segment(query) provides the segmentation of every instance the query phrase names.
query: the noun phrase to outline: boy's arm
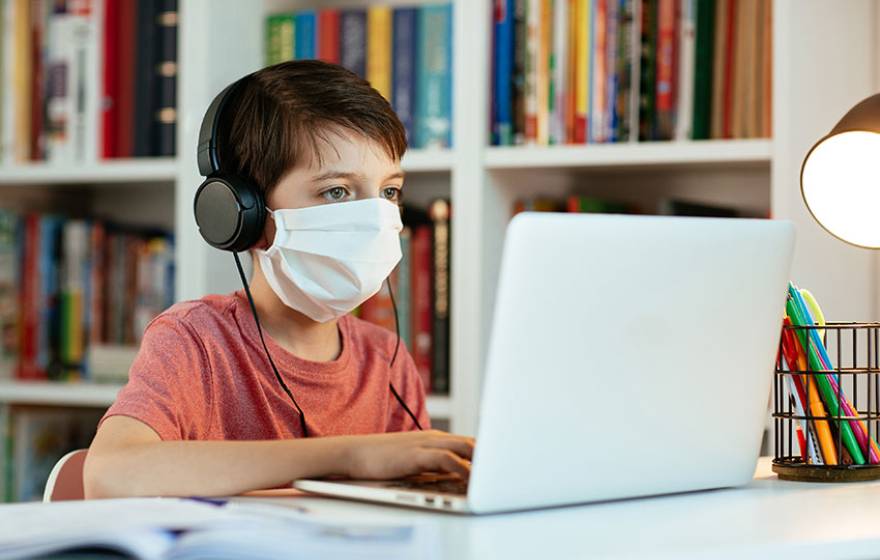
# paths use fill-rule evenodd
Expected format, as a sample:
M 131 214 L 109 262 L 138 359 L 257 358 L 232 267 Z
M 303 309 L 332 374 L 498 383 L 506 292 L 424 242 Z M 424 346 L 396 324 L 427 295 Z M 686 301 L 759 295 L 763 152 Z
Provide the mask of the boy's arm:
M 296 479 L 337 475 L 366 479 L 389 479 L 427 471 L 443 471 L 468 476 L 474 442 L 471 438 L 434 431 L 263 441 L 162 441 L 153 430 L 141 421 L 125 416 L 112 416 L 103 422 L 89 450 L 85 464 L 84 481 L 86 498 L 106 498 L 140 496 L 218 496 L 239 494 L 247 491 L 283 486 Z

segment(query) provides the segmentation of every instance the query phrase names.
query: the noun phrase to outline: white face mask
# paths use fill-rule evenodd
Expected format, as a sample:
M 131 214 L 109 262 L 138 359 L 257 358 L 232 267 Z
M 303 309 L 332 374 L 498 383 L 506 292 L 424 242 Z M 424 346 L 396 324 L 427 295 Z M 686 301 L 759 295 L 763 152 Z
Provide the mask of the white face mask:
M 344 316 L 376 293 L 402 257 L 399 235 L 402 228 L 399 207 L 385 199 L 372 198 L 357 201 L 321 205 L 298 209 L 280 209 L 270 213 L 274 219 L 276 230 L 274 242 L 268 250 L 256 250 L 262 271 L 270 286 L 283 303 L 318 322 L 325 322 Z

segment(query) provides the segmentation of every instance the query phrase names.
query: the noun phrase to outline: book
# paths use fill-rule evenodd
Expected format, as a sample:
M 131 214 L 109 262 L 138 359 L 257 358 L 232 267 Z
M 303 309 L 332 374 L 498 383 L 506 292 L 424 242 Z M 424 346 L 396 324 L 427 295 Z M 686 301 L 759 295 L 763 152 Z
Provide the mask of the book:
M 416 118 L 416 148 L 447 148 L 452 146 L 452 6 L 449 4 L 421 6 L 419 13 L 419 26 L 422 38 L 419 44 L 418 67 L 418 96 Z
M 12 378 L 18 357 L 19 325 L 19 301 L 18 292 L 20 268 L 20 242 L 22 235 L 20 219 L 18 215 L 11 211 L 0 209 L 0 379 Z
M 30 14 L 31 86 L 30 93 L 32 97 L 30 120 L 30 128 L 28 156 L 30 160 L 38 161 L 45 159 L 45 142 L 43 117 L 44 109 L 42 101 L 45 97 L 45 82 L 44 78 L 45 66 L 44 48 L 46 31 L 45 26 L 49 13 L 49 7 L 46 2 L 36 1 L 31 4 Z
M 576 83 L 578 74 L 576 68 L 577 60 L 576 47 L 577 43 L 576 38 L 579 21 L 579 15 L 578 0 L 567 0 L 567 24 L 566 28 L 567 34 L 565 41 L 566 45 L 565 64 L 565 90 L 563 94 L 564 103 L 562 116 L 563 122 L 565 143 L 571 143 L 575 141 L 576 111 Z
M 675 132 L 673 136 L 675 140 L 686 140 L 693 137 L 692 127 L 695 85 L 694 68 L 696 53 L 696 0 L 682 0 L 680 12 L 678 62 L 678 91 L 677 106 L 675 112 Z
M 525 38 L 526 42 L 525 53 L 525 130 L 524 134 L 526 143 L 536 143 L 538 138 L 538 91 L 539 87 L 538 80 L 538 69 L 540 53 L 540 34 L 541 0 L 528 0 L 526 11 L 526 33 Z
M 13 161 L 15 137 L 14 133 L 15 119 L 15 112 L 13 107 L 15 98 L 14 91 L 13 66 L 16 54 L 13 48 L 14 36 L 14 10 L 16 3 L 8 0 L 0 4 L 0 164 L 6 164 Z
M 417 82 L 416 60 L 418 33 L 418 8 L 406 7 L 393 9 L 393 42 L 392 93 L 391 97 L 392 107 L 405 128 L 407 140 L 410 145 L 415 144 L 415 121 Z
M 154 138 L 155 126 L 155 115 L 158 109 L 157 95 L 158 91 L 156 68 L 158 64 L 159 47 L 156 43 L 157 35 L 155 25 L 160 12 L 159 0 L 138 0 L 135 30 L 136 34 L 134 111 L 133 124 L 134 141 L 133 146 L 133 156 L 140 157 L 154 155 L 154 148 L 157 142 Z
M 763 49 L 761 61 L 762 75 L 761 88 L 761 96 L 763 103 L 761 109 L 761 136 L 767 138 L 772 137 L 772 101 L 773 65 L 773 44 L 772 33 L 773 25 L 772 21 L 773 7 L 772 2 L 761 2 L 762 9 L 763 35 Z
M 713 94 L 713 67 L 715 40 L 715 0 L 695 0 L 696 20 L 694 66 L 694 75 L 692 121 L 692 139 L 707 139 L 711 137 L 711 126 Z
M 730 207 L 674 198 L 668 198 L 661 200 L 658 210 L 659 215 L 701 217 L 737 217 L 741 215 L 739 211 Z
M 281 53 L 281 26 L 280 21 L 286 16 L 278 14 L 267 15 L 265 22 L 264 66 L 270 66 L 283 61 Z
M 633 106 L 632 96 L 633 92 L 633 65 L 635 54 L 639 51 L 633 47 L 637 39 L 633 37 L 636 30 L 634 23 L 634 5 L 637 0 L 620 0 L 618 11 L 618 22 L 616 32 L 617 55 L 614 69 L 616 82 L 616 89 L 615 94 L 611 101 L 614 107 L 611 128 L 611 137 L 613 142 L 628 142 L 631 138 L 631 113 Z
M 494 0 L 494 29 L 493 40 L 494 74 L 495 79 L 493 101 L 495 106 L 492 140 L 492 145 L 512 145 L 514 140 L 513 104 L 514 26 L 514 20 L 515 0 Z
M 432 261 L 433 287 L 433 317 L 431 381 L 432 392 L 439 394 L 449 394 L 449 342 L 450 324 L 449 320 L 450 308 L 450 267 L 451 263 L 450 206 L 446 199 L 439 199 L 432 202 L 429 208 L 429 216 L 433 224 L 433 257 Z
M 129 158 L 133 156 L 134 128 L 133 124 L 134 110 L 136 34 L 137 0 L 120 1 L 119 18 L 118 67 L 116 75 L 119 81 L 117 98 L 118 108 L 118 127 L 115 140 L 117 144 L 115 157 L 124 158 Z
M 655 110 L 653 132 L 653 140 L 672 140 L 675 130 L 675 110 L 677 102 L 677 89 L 676 68 L 678 44 L 678 0 L 658 0 L 657 13 L 656 75 Z
M 723 65 L 719 65 L 723 75 L 721 98 L 721 109 L 720 113 L 721 125 L 720 138 L 728 139 L 733 137 L 732 120 L 733 115 L 734 81 L 736 57 L 736 19 L 738 0 L 727 0 L 727 12 L 723 22 L 724 27 L 720 29 L 724 40 Z
M 434 323 L 433 319 L 432 252 L 432 227 L 427 224 L 413 225 L 413 233 L 410 244 L 411 250 L 411 332 L 412 338 L 411 353 L 426 392 L 432 392 L 432 375 L 433 333 Z
M 536 117 L 536 142 L 540 145 L 549 145 L 549 137 L 551 74 L 550 64 L 552 55 L 552 0 L 539 0 L 537 51 L 536 102 L 537 106 Z
M 101 22 L 102 48 L 104 55 L 101 77 L 101 88 L 100 121 L 101 140 L 100 157 L 106 159 L 118 157 L 118 133 L 120 114 L 119 97 L 120 93 L 120 63 L 121 21 L 121 0 L 105 0 L 105 8 Z
M 160 12 L 157 18 L 155 30 L 159 49 L 158 63 L 156 69 L 159 93 L 157 101 L 159 105 L 155 111 L 155 142 L 152 153 L 158 156 L 176 156 L 176 135 L 177 113 L 176 107 L 177 87 L 177 39 L 178 13 L 177 0 L 158 0 L 160 4 Z
M 569 71 L 569 48 L 567 30 L 568 32 L 569 10 L 570 0 L 554 0 L 553 4 L 552 51 L 551 55 L 550 124 L 549 140 L 550 144 L 565 144 L 568 140 L 566 133 L 566 117 Z
M 512 114 L 514 133 L 514 143 L 518 145 L 525 143 L 526 123 L 526 76 L 527 54 L 527 9 L 529 0 L 514 0 L 513 58 L 512 95 Z
M 658 28 L 657 24 L 658 12 L 658 0 L 643 0 L 641 4 L 642 8 L 641 16 L 640 81 L 639 132 L 639 140 L 644 141 L 654 140 L 655 136 L 656 116 L 656 96 L 657 92 L 656 71 L 657 57 L 656 53 Z
M 314 10 L 305 10 L 295 14 L 294 19 L 295 30 L 294 34 L 295 48 L 293 58 L 299 60 L 314 59 L 316 55 L 316 14 Z
M 396 297 L 398 312 L 398 323 L 402 342 L 408 349 L 412 350 L 412 337 L 411 333 L 412 321 L 412 288 L 411 243 L 412 229 L 406 225 L 401 232 L 400 238 L 402 257 L 396 272 Z
M 392 40 L 392 12 L 390 6 L 370 6 L 368 10 L 367 55 L 367 78 L 373 87 L 385 98 L 391 100 L 392 69 L 391 64 Z
M 607 141 L 604 134 L 607 112 L 607 93 L 606 84 L 608 80 L 607 63 L 607 5 L 609 0 L 595 0 L 593 16 L 591 20 L 592 24 L 591 58 L 590 69 L 591 74 L 589 87 L 590 91 L 589 128 L 586 141 L 599 143 Z
M 32 65 L 30 24 L 31 20 L 31 0 L 9 0 L 15 4 L 12 8 L 12 24 L 13 28 L 12 49 L 13 62 L 12 67 L 12 94 L 14 98 L 13 128 L 14 132 L 13 157 L 16 162 L 21 163 L 26 161 L 30 158 L 31 138 L 31 120 L 33 99 L 32 90 L 32 81 L 33 69 Z
M 367 30 L 366 13 L 365 9 L 346 9 L 341 11 L 340 20 L 340 34 L 341 38 L 340 53 L 340 64 L 344 67 L 362 77 L 366 77 L 366 36 Z
M 587 142 L 589 122 L 589 109 L 590 105 L 588 84 L 590 76 L 590 59 L 589 54 L 590 48 L 589 44 L 591 39 L 590 31 L 590 10 L 591 4 L 590 0 L 576 0 L 574 18 L 576 29 L 574 40 L 574 54 L 573 63 L 575 67 L 574 80 L 575 111 L 574 128 L 574 142 L 582 144 Z
M 606 9 L 606 36 L 605 65 L 606 71 L 604 111 L 602 126 L 599 131 L 604 142 L 614 142 L 615 138 L 613 134 L 616 118 L 616 103 L 618 83 L 617 63 L 618 49 L 618 29 L 620 17 L 618 0 L 607 0 Z
M 322 9 L 318 14 L 318 50 L 317 57 L 323 61 L 335 64 L 339 64 L 340 60 L 340 13 L 338 9 Z

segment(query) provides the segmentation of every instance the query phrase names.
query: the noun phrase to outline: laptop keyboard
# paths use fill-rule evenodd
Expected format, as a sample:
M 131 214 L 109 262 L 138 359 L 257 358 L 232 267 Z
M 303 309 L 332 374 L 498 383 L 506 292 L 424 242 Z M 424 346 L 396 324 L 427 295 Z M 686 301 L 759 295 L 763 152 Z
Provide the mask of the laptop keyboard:
M 422 474 L 400 480 L 388 482 L 387 488 L 398 488 L 426 492 L 430 492 L 463 495 L 467 495 L 467 481 L 453 475 L 439 474 Z

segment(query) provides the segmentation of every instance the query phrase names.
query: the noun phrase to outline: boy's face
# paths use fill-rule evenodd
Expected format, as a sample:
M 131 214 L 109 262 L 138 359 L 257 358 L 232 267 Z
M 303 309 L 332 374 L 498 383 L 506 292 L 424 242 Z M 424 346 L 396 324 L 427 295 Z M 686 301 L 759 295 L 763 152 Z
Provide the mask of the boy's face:
M 390 158 L 378 143 L 350 131 L 341 130 L 327 134 L 330 143 L 319 143 L 318 149 L 320 158 L 316 157 L 295 167 L 285 174 L 267 197 L 267 206 L 271 209 L 292 209 L 381 197 L 399 205 L 405 178 L 398 161 Z M 269 218 L 260 246 L 265 249 L 270 246 L 275 234 L 274 222 Z

